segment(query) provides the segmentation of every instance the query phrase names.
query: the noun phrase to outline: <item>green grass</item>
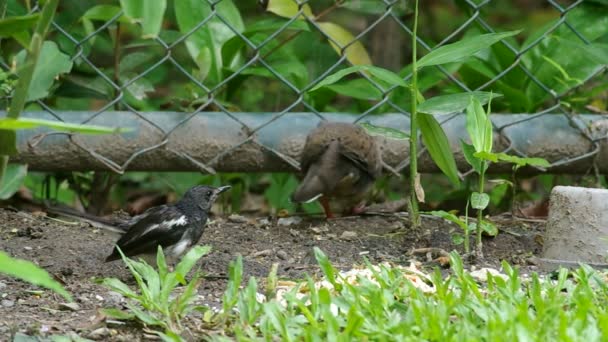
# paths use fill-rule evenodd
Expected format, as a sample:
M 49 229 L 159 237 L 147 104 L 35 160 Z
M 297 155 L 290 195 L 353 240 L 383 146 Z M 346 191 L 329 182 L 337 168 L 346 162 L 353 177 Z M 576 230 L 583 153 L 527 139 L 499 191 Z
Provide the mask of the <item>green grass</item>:
M 320 250 L 315 249 L 315 255 L 325 277 L 317 281 L 309 277 L 301 283 L 281 281 L 277 279 L 275 266 L 262 289 L 255 278 L 250 278 L 245 287 L 240 287 L 243 274 L 243 265 L 240 257 L 230 265 L 228 284 L 220 310 L 204 310 L 203 323 L 204 331 L 199 332 L 204 339 L 216 341 L 238 340 L 243 341 L 348 341 L 357 340 L 380 341 L 606 341 L 608 337 L 608 288 L 605 275 L 585 266 L 573 271 L 562 269 L 552 277 L 541 277 L 536 274 L 524 277 L 516 269 L 503 262 L 503 277 L 488 275 L 488 282 L 478 282 L 464 269 L 460 257 L 455 253 L 451 254 L 451 273 L 446 278 L 437 270 L 428 276 L 417 270 L 399 266 L 367 264 L 365 268 L 346 273 L 338 272 Z

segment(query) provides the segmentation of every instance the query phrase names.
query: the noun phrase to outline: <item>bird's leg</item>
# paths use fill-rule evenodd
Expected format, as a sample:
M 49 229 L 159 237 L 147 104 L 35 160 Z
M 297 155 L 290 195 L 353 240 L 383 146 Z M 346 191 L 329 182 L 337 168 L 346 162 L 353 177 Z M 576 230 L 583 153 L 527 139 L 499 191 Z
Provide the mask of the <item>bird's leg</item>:
M 328 198 L 324 196 L 322 196 L 319 200 L 325 212 L 326 216 L 327 219 L 331 219 L 335 217 L 334 216 L 332 212 L 330 207 Z

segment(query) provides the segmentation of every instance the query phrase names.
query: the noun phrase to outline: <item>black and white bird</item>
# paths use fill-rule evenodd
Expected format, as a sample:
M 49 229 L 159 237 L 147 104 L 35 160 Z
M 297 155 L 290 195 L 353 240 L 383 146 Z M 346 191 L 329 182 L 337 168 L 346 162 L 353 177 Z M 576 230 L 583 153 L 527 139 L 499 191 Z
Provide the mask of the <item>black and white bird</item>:
M 146 259 L 156 255 L 159 244 L 169 260 L 175 260 L 200 240 L 204 231 L 209 211 L 214 202 L 222 192 L 229 190 L 230 186 L 215 187 L 200 185 L 191 188 L 186 192 L 181 200 L 173 204 L 154 207 L 150 208 L 140 215 L 136 216 L 119 226 L 120 229 L 125 231 L 124 235 L 118 240 L 111 254 L 106 258 L 106 262 L 121 259 L 117 246 L 127 256 L 141 256 Z

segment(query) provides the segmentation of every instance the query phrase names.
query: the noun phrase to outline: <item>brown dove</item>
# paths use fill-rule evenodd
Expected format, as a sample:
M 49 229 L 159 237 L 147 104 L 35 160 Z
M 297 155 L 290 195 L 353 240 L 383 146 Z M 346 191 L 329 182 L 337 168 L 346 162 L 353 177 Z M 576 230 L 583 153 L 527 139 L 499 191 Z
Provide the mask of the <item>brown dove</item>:
M 301 158 L 301 167 L 304 177 L 292 197 L 292 201 L 309 203 L 319 198 L 328 219 L 333 217 L 329 199 L 338 210 L 342 210 L 344 214 L 358 214 L 363 211 L 365 197 L 376 179 L 381 174 L 382 164 L 379 148 L 374 139 L 360 126 L 348 123 L 322 121 L 307 137 Z

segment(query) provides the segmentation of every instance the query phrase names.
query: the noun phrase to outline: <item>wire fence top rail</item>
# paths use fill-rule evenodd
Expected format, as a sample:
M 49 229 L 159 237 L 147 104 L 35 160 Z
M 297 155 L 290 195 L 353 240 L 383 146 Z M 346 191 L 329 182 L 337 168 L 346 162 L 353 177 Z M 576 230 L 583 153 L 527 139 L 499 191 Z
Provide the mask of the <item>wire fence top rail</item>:
M 358 72 L 318 91 L 312 89 L 330 75 L 353 65 L 377 65 L 394 71 L 404 80 L 410 80 L 412 11 L 404 1 L 271 1 L 253 2 L 200 0 L 196 1 L 158 1 L 160 18 L 133 18 L 132 9 L 121 7 L 120 1 L 62 1 L 43 49 L 43 59 L 37 71 L 39 90 L 31 93 L 28 111 L 43 111 L 56 120 L 80 123 L 94 123 L 100 115 L 129 113 L 156 131 L 154 139 L 133 146 L 121 160 L 113 160 L 99 153 L 82 139 L 70 138 L 70 143 L 88 153 L 110 170 L 121 173 L 128 170 L 131 160 L 164 148 L 203 172 L 216 173 L 214 165 L 246 144 L 253 144 L 298 170 L 297 158 L 276 149 L 262 137 L 268 127 L 279 120 L 292 123 L 292 130 L 300 127 L 290 114 L 304 112 L 324 121 L 327 112 L 351 112 L 353 122 L 365 122 L 380 114 L 391 113 L 409 117 L 409 90 L 384 82 L 365 72 Z M 588 143 L 588 148 L 575 156 L 570 155 L 550 160 L 553 166 L 561 166 L 597 155 L 602 137 L 593 136 L 575 113 L 601 111 L 594 101 L 606 101 L 606 66 L 605 45 L 608 41 L 608 6 L 602 1 L 489 1 L 462 0 L 451 2 L 422 2 L 418 42 L 422 55 L 460 39 L 486 33 L 523 29 L 519 35 L 505 39 L 467 60 L 426 69 L 418 77 L 424 96 L 459 92 L 490 91 L 503 95 L 492 104 L 493 111 L 534 114 L 493 125 L 505 151 L 527 157 L 526 152 L 514 148 L 509 130 L 539 118 L 554 120 L 555 115 L 563 116 Z M 173 132 L 188 126 L 209 112 L 220 113 L 239 131 L 240 139 L 201 159 L 169 141 Z M 4 110 L 10 99 L 10 76 L 24 60 L 22 48 L 14 42 L 3 41 L 1 64 L 4 76 L 2 86 Z M 7 16 L 36 14 L 40 7 L 11 2 Z M 171 116 L 172 126 L 160 125 L 145 113 L 161 111 Z M 267 113 L 262 120 L 246 120 L 241 113 Z M 407 167 L 407 155 L 393 165 L 398 171 Z M 439 118 L 444 127 L 457 117 L 455 113 Z M 34 151 L 40 140 L 27 142 Z M 68 110 L 77 110 L 79 115 L 64 115 Z

